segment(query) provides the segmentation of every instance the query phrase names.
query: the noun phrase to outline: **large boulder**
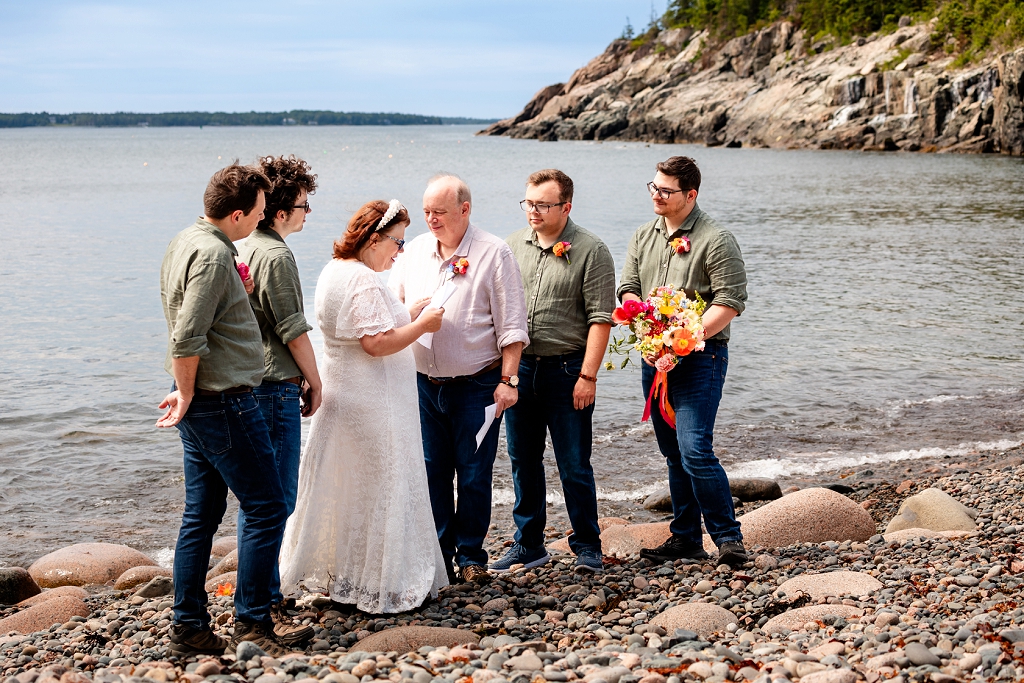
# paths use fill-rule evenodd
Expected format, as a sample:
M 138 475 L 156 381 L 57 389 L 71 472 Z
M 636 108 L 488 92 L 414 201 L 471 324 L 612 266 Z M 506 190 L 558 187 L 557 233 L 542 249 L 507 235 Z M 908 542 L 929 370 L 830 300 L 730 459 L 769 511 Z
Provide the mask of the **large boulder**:
M 619 518 L 599 518 L 599 526 L 601 530 L 602 548 L 603 553 L 607 555 L 624 554 L 622 555 L 634 554 L 640 550 L 636 543 L 643 541 L 649 536 L 660 539 L 653 545 L 661 545 L 668 537 L 668 523 L 662 523 L 631 525 L 626 521 Z M 550 551 L 556 553 L 571 553 L 567 536 L 550 543 L 547 547 Z M 623 552 L 622 548 L 623 544 L 627 549 L 636 546 L 631 552 Z M 643 527 L 643 529 L 631 531 L 623 531 L 635 527 Z M 653 547 L 646 545 L 642 547 Z
M 115 583 L 114 588 L 118 590 L 128 590 L 137 586 L 147 583 L 155 577 L 159 576 L 170 577 L 173 573 L 171 569 L 157 566 L 140 566 L 129 569 L 118 578 Z
M 130 568 L 138 566 L 155 566 L 156 562 L 142 553 L 128 546 L 104 543 L 84 543 L 70 546 L 53 552 L 42 557 L 29 567 L 29 572 L 39 586 L 46 588 L 112 583 Z
M 27 570 L 19 567 L 0 568 L 0 605 L 13 605 L 40 593 L 40 589 Z
M 903 501 L 896 516 L 890 521 L 886 528 L 887 533 L 913 528 L 922 528 L 937 531 L 957 530 L 962 531 L 973 531 L 977 526 L 969 509 L 948 494 L 938 489 L 929 488 Z
M 471 631 L 452 628 L 417 626 L 407 626 L 388 629 L 373 634 L 364 638 L 351 647 L 349 651 L 378 652 L 396 651 L 401 654 L 416 650 L 424 646 L 439 647 L 448 647 L 479 642 L 480 637 Z
M 53 599 L 61 597 L 73 597 L 81 599 L 88 597 L 89 593 L 85 590 L 76 586 L 63 586 L 57 588 L 45 590 L 34 596 L 17 603 L 17 607 L 28 607 L 40 604 Z
M 759 545 L 770 548 L 787 546 L 795 543 L 835 541 L 865 541 L 876 533 L 876 526 L 869 513 L 850 498 L 830 490 L 821 488 L 808 488 L 789 494 L 740 517 L 741 529 L 747 547 Z
M 850 595 L 859 596 L 867 595 L 882 588 L 883 584 L 873 577 L 865 573 L 850 571 L 838 571 L 822 574 L 803 574 L 788 580 L 781 585 L 778 589 L 788 595 L 795 595 L 798 591 L 805 593 L 815 600 L 830 596 L 841 597 Z
M 218 558 L 222 558 L 237 548 L 237 536 L 226 536 L 215 540 L 212 545 L 211 550 L 211 557 Z
M 660 626 L 670 633 L 677 629 L 683 629 L 693 631 L 702 637 L 707 637 L 714 633 L 724 631 L 728 625 L 737 622 L 737 616 L 730 611 L 719 606 L 708 603 L 692 602 L 669 608 L 651 619 L 650 623 L 655 626 Z
M 780 499 L 783 495 L 780 486 L 777 481 L 769 478 L 729 478 L 731 495 L 745 502 Z
M 55 624 L 62 624 L 68 621 L 74 616 L 87 617 L 92 610 L 79 598 L 66 596 L 51 599 L 0 620 L 0 634 L 5 634 L 12 631 L 22 634 L 31 633 L 48 629 Z
M 863 616 L 863 611 L 855 607 L 838 604 L 815 605 L 793 609 L 770 619 L 762 628 L 764 632 L 770 634 L 785 630 L 796 630 L 802 628 L 805 623 L 818 621 L 828 616 L 842 617 L 846 619 Z
M 672 503 L 669 487 L 664 487 L 652 493 L 644 500 L 643 505 L 644 508 L 651 511 L 668 512 L 672 511 Z
M 232 550 L 221 559 L 207 574 L 208 580 L 220 575 L 237 571 L 238 565 L 238 555 L 237 550 Z

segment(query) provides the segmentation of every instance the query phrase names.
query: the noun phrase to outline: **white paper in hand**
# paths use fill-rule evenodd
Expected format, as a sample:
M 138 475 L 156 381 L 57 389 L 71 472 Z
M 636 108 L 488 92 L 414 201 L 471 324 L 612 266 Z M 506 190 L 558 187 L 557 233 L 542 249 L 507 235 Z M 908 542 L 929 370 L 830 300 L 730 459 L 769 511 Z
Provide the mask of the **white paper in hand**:
M 457 289 L 456 285 L 450 280 L 449 280 L 436 291 L 427 307 L 430 308 L 441 308 L 445 303 Z M 433 333 L 424 333 L 416 340 L 422 345 L 427 348 L 431 348 Z
M 477 449 L 479 449 L 491 426 L 494 422 L 497 408 L 496 404 L 492 404 L 484 408 L 484 423 L 476 435 L 476 441 Z

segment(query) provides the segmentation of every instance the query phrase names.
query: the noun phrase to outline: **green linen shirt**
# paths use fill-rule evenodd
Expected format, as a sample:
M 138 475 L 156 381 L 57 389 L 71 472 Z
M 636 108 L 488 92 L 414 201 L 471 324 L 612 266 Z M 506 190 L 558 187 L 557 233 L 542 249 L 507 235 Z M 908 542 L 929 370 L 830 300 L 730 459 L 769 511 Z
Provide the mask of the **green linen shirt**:
M 529 344 L 524 350 L 525 354 L 545 356 L 565 354 L 586 349 L 590 324 L 612 324 L 611 314 L 615 307 L 615 277 L 614 262 L 607 247 L 598 237 L 578 226 L 569 218 L 558 240 L 569 242 L 572 248 L 561 257 L 554 256 L 551 246 L 542 249 L 533 229 L 527 226 L 506 238 L 519 264 L 526 297 Z
M 713 304 L 726 306 L 742 314 L 747 299 L 745 267 L 740 249 L 735 237 L 711 218 L 696 205 L 681 227 L 671 234 L 667 234 L 664 217 L 660 217 L 639 227 L 630 242 L 617 293 L 620 300 L 625 293 L 631 293 L 643 298 L 647 297 L 655 287 L 669 285 L 684 289 L 691 298 L 694 292 L 699 293 L 709 307 Z M 691 249 L 688 253 L 678 254 L 670 247 L 671 240 L 684 235 L 690 239 Z M 730 335 L 730 324 L 711 339 L 727 342 Z
M 172 375 L 172 358 L 199 357 L 195 386 L 199 389 L 221 391 L 238 386 L 258 386 L 264 374 L 263 354 L 259 327 L 235 265 L 236 249 L 226 235 L 212 223 L 200 218 L 197 222 L 177 235 L 169 244 L 161 268 L 161 296 L 169 337 L 165 368 Z
M 259 325 L 262 339 L 265 367 L 264 381 L 281 381 L 301 376 L 301 371 L 295 361 L 287 344 L 312 329 L 304 316 L 302 292 L 299 274 L 294 255 L 281 236 L 273 230 L 256 229 L 242 244 L 242 260 L 247 263 L 254 281 L 254 290 L 249 299 Z

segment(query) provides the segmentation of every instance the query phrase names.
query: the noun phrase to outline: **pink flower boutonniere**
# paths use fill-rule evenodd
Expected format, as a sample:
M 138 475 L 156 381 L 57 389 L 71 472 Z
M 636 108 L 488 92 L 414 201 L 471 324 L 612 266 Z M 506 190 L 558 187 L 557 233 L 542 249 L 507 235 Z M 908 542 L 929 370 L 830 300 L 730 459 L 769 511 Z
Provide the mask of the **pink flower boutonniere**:
M 449 264 L 448 269 L 451 276 L 458 275 L 463 275 L 466 273 L 469 266 L 469 261 L 465 258 L 461 258 Z
M 671 241 L 669 246 L 679 255 L 690 252 L 691 247 L 691 243 L 689 238 L 685 236 L 681 236 Z
M 557 257 L 565 256 L 567 264 L 571 264 L 568 253 L 571 248 L 571 243 L 566 241 L 561 241 L 554 244 L 552 248 L 552 253 Z
M 243 262 L 239 262 L 236 264 L 236 268 L 240 276 L 243 281 L 248 280 L 250 276 L 250 271 L 247 265 Z

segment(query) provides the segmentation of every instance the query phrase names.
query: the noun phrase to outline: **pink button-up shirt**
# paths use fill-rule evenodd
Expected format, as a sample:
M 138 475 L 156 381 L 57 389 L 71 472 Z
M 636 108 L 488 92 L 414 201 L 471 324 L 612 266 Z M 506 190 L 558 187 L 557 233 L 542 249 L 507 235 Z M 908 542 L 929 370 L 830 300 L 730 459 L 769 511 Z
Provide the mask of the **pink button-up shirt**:
M 516 342 L 529 343 L 524 292 L 518 264 L 509 246 L 499 238 L 470 225 L 462 241 L 450 259 L 441 258 L 438 240 L 429 232 L 411 240 L 396 261 L 389 277 L 389 286 L 400 299 L 408 304 L 433 295 L 450 277 L 457 289 L 443 306 L 445 310 L 441 329 L 433 334 L 431 349 L 417 342 L 412 345 L 418 372 L 440 378 L 473 375 L 500 358 L 502 348 Z M 461 258 L 468 259 L 469 265 L 465 274 L 451 274 L 448 269 L 450 263 Z

